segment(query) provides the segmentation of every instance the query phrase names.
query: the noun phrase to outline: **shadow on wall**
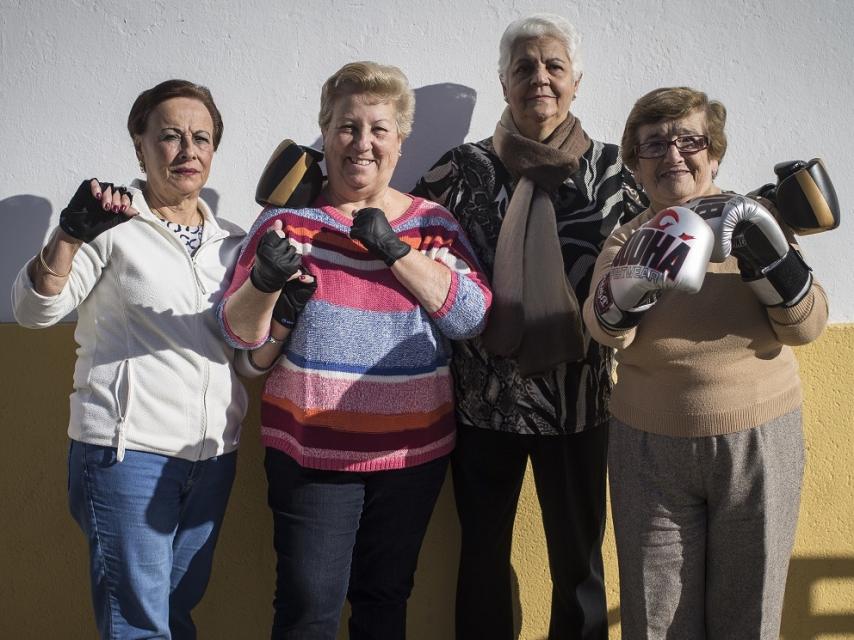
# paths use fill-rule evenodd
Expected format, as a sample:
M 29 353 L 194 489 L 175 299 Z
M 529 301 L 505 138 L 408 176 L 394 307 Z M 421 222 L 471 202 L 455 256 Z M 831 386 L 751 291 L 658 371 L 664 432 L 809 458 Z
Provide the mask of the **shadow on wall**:
M 0 235 L 0 273 L 8 276 L 9 280 L 4 283 L 7 293 L 15 277 L 23 265 L 33 257 L 41 247 L 50 223 L 52 207 L 48 200 L 38 196 L 22 194 L 0 200 L 0 226 L 12 232 Z M 8 294 L 4 302 L 8 305 Z
M 447 151 L 463 143 L 468 133 L 476 101 L 476 92 L 470 87 L 452 83 L 442 83 L 414 89 L 416 101 L 416 108 L 412 133 L 403 145 L 402 154 L 391 182 L 392 187 L 406 193 L 410 192 L 419 178 Z M 323 148 L 323 140 L 318 136 L 311 146 L 317 149 Z M 325 162 L 323 168 L 326 174 Z
M 216 190 L 208 188 L 202 188 L 200 195 L 201 199 L 210 207 L 211 211 L 215 217 L 218 217 L 218 208 L 220 197 Z
M 405 192 L 411 191 L 418 179 L 447 151 L 463 143 L 469 130 L 476 100 L 476 93 L 472 88 L 452 83 L 441 83 L 415 89 L 416 109 L 412 133 L 403 146 L 403 154 L 398 164 L 392 184 L 396 188 Z
M 790 563 L 787 585 L 784 603 L 781 636 L 784 640 L 817 640 L 823 636 L 844 637 L 854 637 L 854 603 L 849 598 L 847 610 L 816 611 L 815 604 L 817 600 L 834 602 L 846 602 L 845 597 L 817 597 L 816 591 L 823 588 L 831 588 L 832 585 L 851 593 L 854 583 L 854 557 L 835 557 L 815 558 L 793 557 Z

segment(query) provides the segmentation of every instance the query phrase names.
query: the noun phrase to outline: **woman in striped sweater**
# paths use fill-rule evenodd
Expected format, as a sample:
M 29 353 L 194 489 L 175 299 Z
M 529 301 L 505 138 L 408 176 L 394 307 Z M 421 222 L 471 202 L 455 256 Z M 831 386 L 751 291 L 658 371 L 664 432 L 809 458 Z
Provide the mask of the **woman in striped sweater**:
M 405 614 L 420 546 L 443 479 L 455 435 L 449 340 L 469 338 L 481 332 L 492 297 L 466 237 L 450 213 L 439 205 L 398 192 L 389 186 L 402 144 L 411 129 L 415 97 L 399 69 L 365 62 L 344 65 L 323 86 L 319 122 L 324 141 L 328 181 L 311 209 L 266 209 L 254 224 L 221 307 L 222 328 L 233 345 L 249 352 L 248 362 L 259 373 L 272 366 L 262 400 L 262 431 L 278 562 L 273 638 L 334 638 L 345 596 L 351 601 L 350 638 L 405 638 Z

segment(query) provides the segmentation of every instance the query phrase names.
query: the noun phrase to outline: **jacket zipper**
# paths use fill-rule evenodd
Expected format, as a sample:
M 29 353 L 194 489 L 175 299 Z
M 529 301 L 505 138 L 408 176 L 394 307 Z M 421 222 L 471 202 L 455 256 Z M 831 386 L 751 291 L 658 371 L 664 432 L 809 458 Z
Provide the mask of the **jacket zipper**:
M 117 426 L 117 451 L 116 456 L 118 463 L 124 460 L 126 449 L 126 430 L 130 415 L 132 400 L 132 395 L 131 388 L 133 384 L 132 375 L 132 368 L 129 360 L 124 360 L 120 366 L 118 380 L 114 394 L 114 399 L 118 408 L 119 418 Z M 125 386 L 127 401 L 123 408 L 121 397 L 121 381 L 125 380 Z
M 202 395 L 200 444 L 197 459 L 201 459 L 204 452 L 205 440 L 207 432 L 207 396 L 210 380 L 210 368 L 208 358 L 203 358 L 203 382 Z M 228 236 L 221 234 L 211 237 L 201 243 L 193 256 L 189 256 L 192 270 L 197 284 L 196 301 L 196 308 L 199 313 L 201 310 L 202 294 L 209 294 L 198 272 L 196 259 L 204 248 L 222 240 Z M 204 335 L 203 332 L 199 332 L 199 336 Z
M 199 314 L 202 310 L 202 294 L 209 294 L 208 290 L 204 285 L 198 272 L 196 259 L 204 248 L 228 238 L 229 234 L 223 230 L 203 241 L 192 256 L 170 230 L 159 224 L 153 223 L 157 228 L 173 242 L 178 244 L 182 253 L 187 259 L 196 284 L 196 310 Z M 210 370 L 208 357 L 204 357 L 203 362 L 203 379 L 201 417 L 202 426 L 200 436 L 200 443 L 197 455 L 197 460 L 201 460 L 204 450 L 205 439 L 207 432 L 207 391 L 209 387 Z M 203 331 L 197 335 L 203 335 Z M 120 427 L 120 434 L 123 433 Z M 120 435 L 120 440 L 124 437 Z

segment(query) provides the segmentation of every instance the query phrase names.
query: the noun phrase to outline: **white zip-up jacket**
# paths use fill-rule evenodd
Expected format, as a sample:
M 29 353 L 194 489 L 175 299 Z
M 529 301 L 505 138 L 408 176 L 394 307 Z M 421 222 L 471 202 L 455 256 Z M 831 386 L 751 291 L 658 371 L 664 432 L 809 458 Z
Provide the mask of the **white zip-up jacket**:
M 201 245 L 192 258 L 178 237 L 154 216 L 139 189 L 132 187 L 133 205 L 140 215 L 107 231 L 81 247 L 74 258 L 71 274 L 61 294 L 46 297 L 35 291 L 24 265 L 12 288 L 12 307 L 17 322 L 27 328 L 51 327 L 76 308 L 79 314 L 74 337 L 78 345 L 68 435 L 74 440 L 97 445 L 116 447 L 119 461 L 127 449 L 151 452 L 196 461 L 235 451 L 247 405 L 246 393 L 233 368 L 233 349 L 224 342 L 214 311 L 230 281 L 244 232 L 234 224 L 214 217 L 206 203 L 198 201 L 205 220 Z

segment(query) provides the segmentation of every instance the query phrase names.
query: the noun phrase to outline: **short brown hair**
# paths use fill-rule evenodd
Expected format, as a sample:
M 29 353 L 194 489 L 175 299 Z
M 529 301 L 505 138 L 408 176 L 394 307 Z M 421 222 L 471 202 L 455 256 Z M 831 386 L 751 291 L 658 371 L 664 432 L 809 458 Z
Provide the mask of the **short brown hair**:
M 335 103 L 342 95 L 367 94 L 376 98 L 382 102 L 388 101 L 394 104 L 396 112 L 396 123 L 400 137 L 405 140 L 411 132 L 415 106 L 415 96 L 406 77 L 398 67 L 367 61 L 347 63 L 324 83 L 321 94 L 321 106 L 318 118 L 318 122 L 322 132 L 326 131 L 331 121 Z
M 145 132 L 149 116 L 158 105 L 167 100 L 180 97 L 195 99 L 202 103 L 208 110 L 213 122 L 213 141 L 214 151 L 218 148 L 223 132 L 223 123 L 221 115 L 208 88 L 185 80 L 172 79 L 163 82 L 139 94 L 130 110 L 127 123 L 128 130 L 132 139 L 136 136 L 141 135 Z
M 654 90 L 641 97 L 634 105 L 628 117 L 622 138 L 621 147 L 623 162 L 629 169 L 634 170 L 637 165 L 636 147 L 639 141 L 638 132 L 640 126 L 684 118 L 696 110 L 705 111 L 709 141 L 708 153 L 711 158 L 718 161 L 723 159 L 727 146 L 727 140 L 724 130 L 727 110 L 721 102 L 709 99 L 705 93 L 688 87 L 667 87 Z

